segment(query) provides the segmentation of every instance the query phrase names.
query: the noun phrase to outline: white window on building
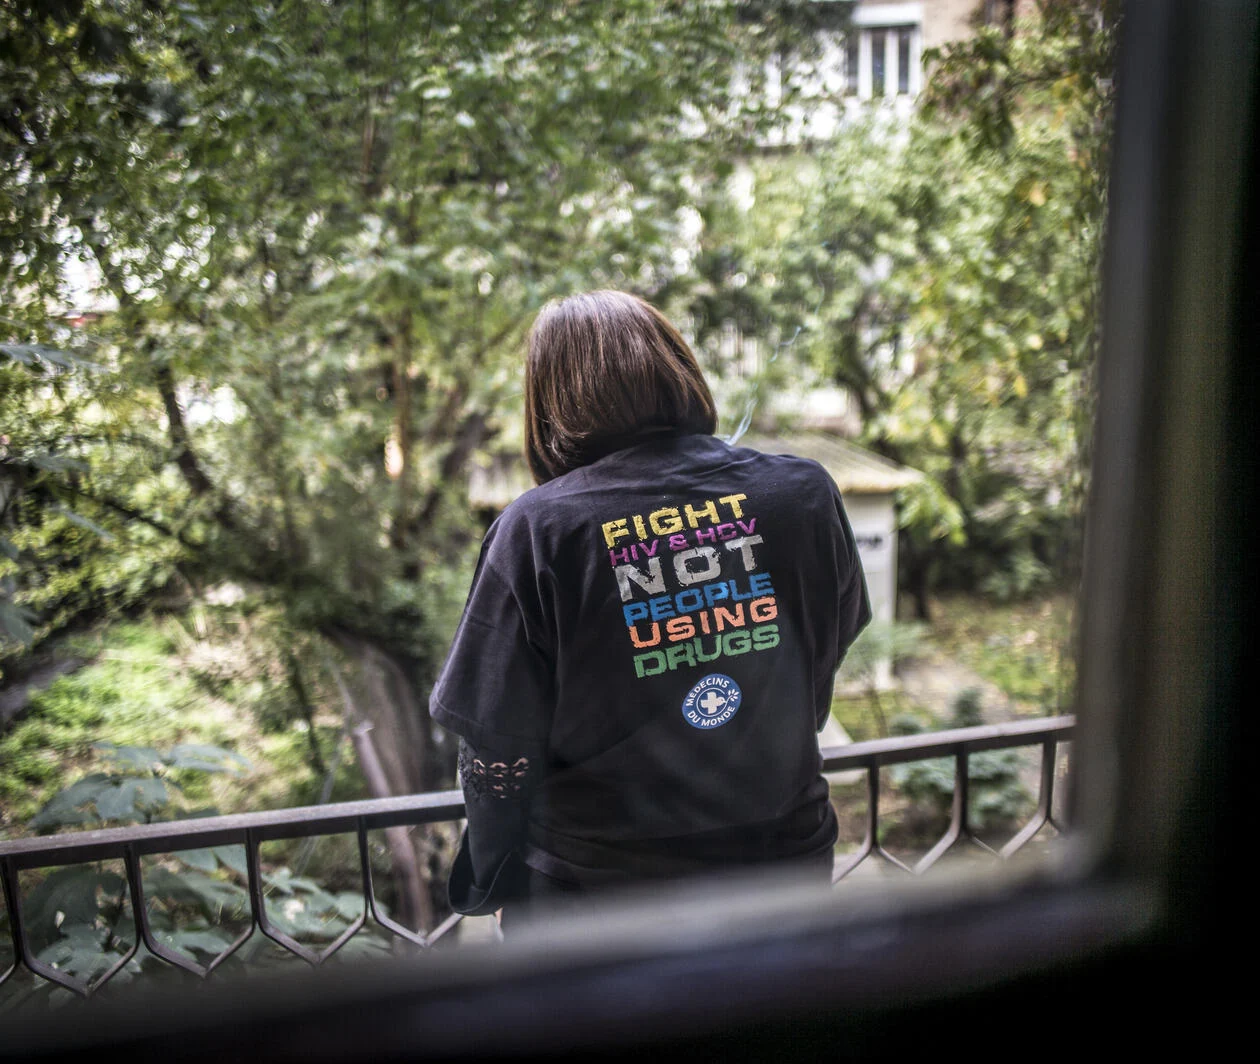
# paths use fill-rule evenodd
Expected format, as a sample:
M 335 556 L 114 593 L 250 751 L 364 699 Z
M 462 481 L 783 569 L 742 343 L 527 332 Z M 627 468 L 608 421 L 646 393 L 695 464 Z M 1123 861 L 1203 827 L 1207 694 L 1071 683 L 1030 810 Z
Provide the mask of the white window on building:
M 865 5 L 856 9 L 846 42 L 844 79 L 846 92 L 864 99 L 917 95 L 921 88 L 922 3 Z

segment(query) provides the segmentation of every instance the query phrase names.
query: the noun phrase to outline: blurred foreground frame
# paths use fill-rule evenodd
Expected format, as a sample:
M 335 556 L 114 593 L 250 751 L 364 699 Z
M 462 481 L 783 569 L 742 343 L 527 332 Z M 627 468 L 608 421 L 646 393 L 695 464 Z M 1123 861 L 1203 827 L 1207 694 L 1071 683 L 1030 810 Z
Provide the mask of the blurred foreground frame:
M 1243 712 L 1255 687 L 1256 591 L 1257 322 L 1249 298 L 1257 282 L 1256 57 L 1260 8 L 1251 0 L 1141 0 L 1124 11 L 1105 276 L 1104 334 L 1086 561 L 1069 858 L 996 878 L 943 879 L 870 894 L 732 882 L 720 892 L 657 893 L 643 902 L 533 938 L 428 957 L 423 965 L 395 962 L 85 1005 L 4 1035 L 0 1057 L 80 1060 L 84 1048 L 113 1049 L 131 1059 L 378 1060 L 541 1056 L 576 1051 L 624 1059 L 667 1048 L 740 1060 L 796 1055 L 883 1056 L 937 1044 L 965 1029 L 971 1039 L 1053 1035 L 1066 1052 L 1085 1030 L 1096 1048 L 1150 1049 L 1180 1022 L 1204 1039 L 1243 1023 L 1216 955 L 1241 942 L 1246 879 L 1229 855 L 1242 835 Z M 1211 1025 L 1198 1023 L 1200 1001 L 1214 1005 Z

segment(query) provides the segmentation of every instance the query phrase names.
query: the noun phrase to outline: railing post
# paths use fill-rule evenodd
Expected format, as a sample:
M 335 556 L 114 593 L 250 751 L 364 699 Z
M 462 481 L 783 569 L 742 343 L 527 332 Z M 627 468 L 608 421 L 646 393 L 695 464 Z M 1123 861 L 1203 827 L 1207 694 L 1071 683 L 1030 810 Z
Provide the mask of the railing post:
M 0 861 L 0 881 L 10 925 L 10 934 L 14 956 L 13 962 L 0 976 L 0 985 L 7 981 L 21 963 L 23 955 L 20 916 L 16 906 L 16 892 L 13 880 L 16 874 L 7 858 Z
M 1042 744 L 1042 753 L 1038 802 L 1038 807 L 1029 823 L 1004 845 L 998 854 L 1001 858 L 1006 859 L 1014 855 L 1048 823 L 1055 827 L 1051 815 L 1055 768 L 1057 757 L 1057 742 L 1051 737 Z

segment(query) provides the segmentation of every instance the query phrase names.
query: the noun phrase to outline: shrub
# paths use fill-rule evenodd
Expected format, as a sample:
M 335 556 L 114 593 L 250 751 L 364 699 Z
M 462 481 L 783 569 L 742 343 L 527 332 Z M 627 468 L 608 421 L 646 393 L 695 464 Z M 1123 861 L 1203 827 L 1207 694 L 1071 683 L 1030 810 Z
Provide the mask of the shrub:
M 968 760 L 970 827 L 978 830 L 1007 824 L 1028 812 L 1032 798 L 1019 777 L 1019 756 L 1015 750 L 998 750 L 971 755 Z M 952 806 L 955 784 L 955 762 L 951 757 L 894 766 L 891 777 L 901 793 L 937 816 L 948 814 Z M 969 688 L 959 693 L 953 703 L 950 725 L 955 728 L 974 727 L 983 723 L 981 693 L 978 688 Z M 914 734 L 925 730 L 918 721 L 907 715 L 896 718 L 902 734 Z

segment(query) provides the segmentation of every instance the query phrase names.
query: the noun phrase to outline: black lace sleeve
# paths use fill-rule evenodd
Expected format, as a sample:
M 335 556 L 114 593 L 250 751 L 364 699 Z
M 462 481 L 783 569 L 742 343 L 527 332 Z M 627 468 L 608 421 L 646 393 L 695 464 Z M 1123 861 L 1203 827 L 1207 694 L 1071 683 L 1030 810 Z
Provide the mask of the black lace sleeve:
M 524 840 L 529 797 L 538 776 L 534 758 L 475 749 L 461 739 L 459 749 L 459 776 L 466 804 L 467 826 L 448 886 L 449 899 L 454 910 L 469 915 L 484 915 L 494 911 L 511 897 L 520 868 L 515 856 Z
M 482 755 L 473 749 L 462 739 L 459 746 L 459 776 L 466 800 L 471 796 L 475 798 L 524 799 L 527 793 L 526 789 L 531 779 L 531 759 L 525 756 L 511 757 L 499 757 L 487 754 Z

